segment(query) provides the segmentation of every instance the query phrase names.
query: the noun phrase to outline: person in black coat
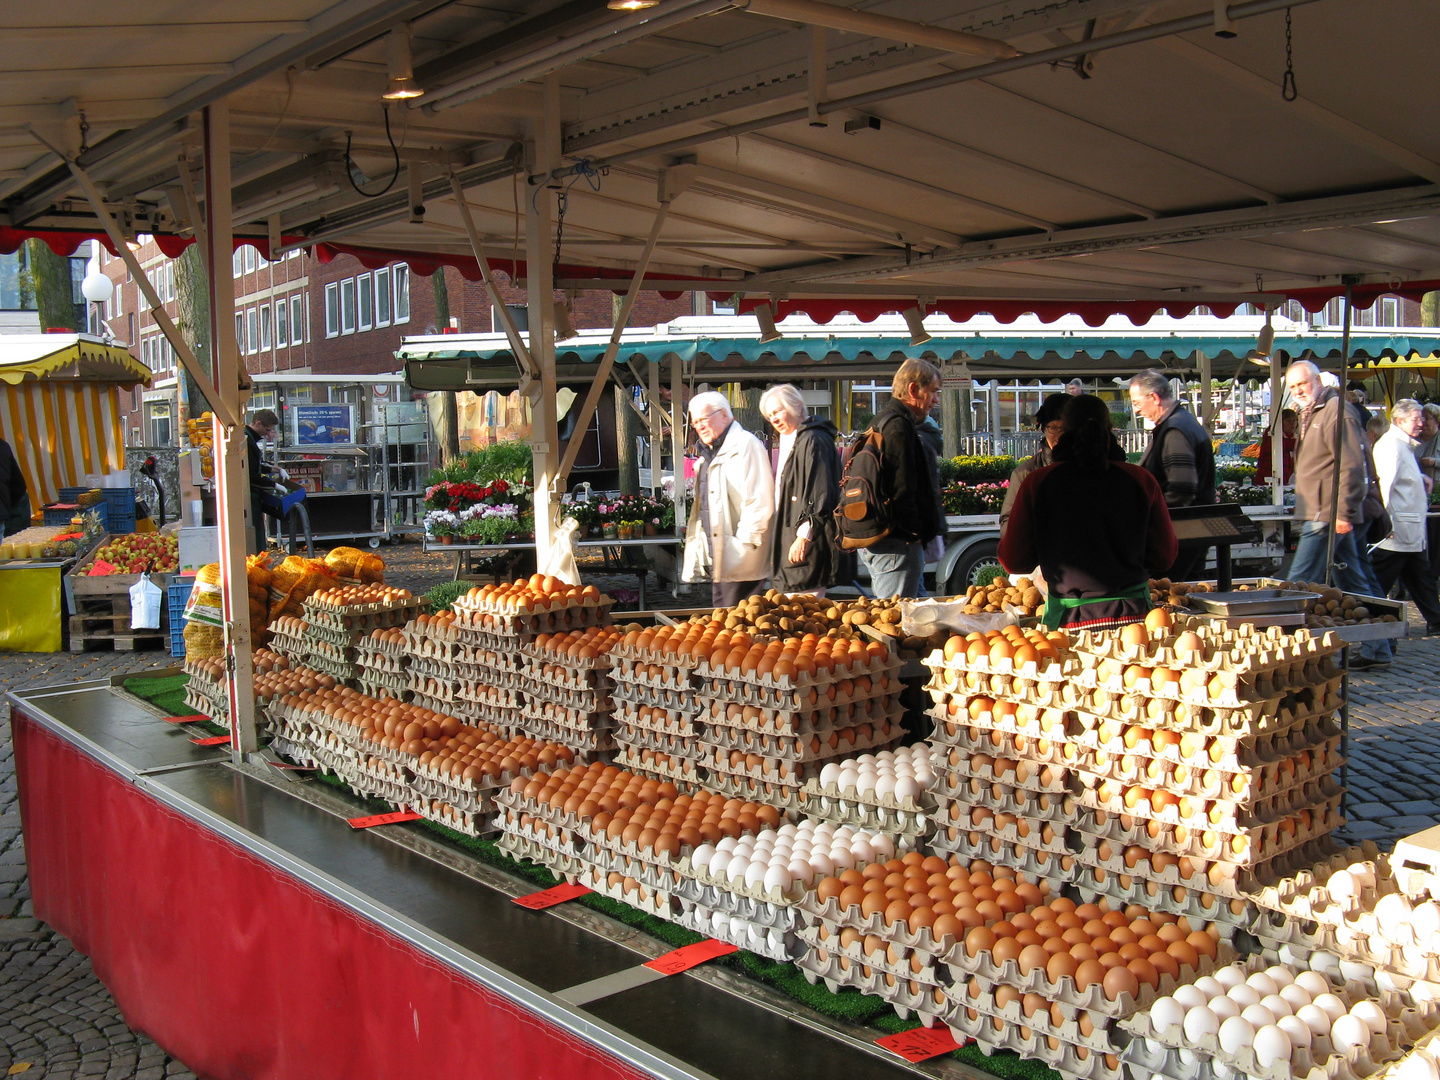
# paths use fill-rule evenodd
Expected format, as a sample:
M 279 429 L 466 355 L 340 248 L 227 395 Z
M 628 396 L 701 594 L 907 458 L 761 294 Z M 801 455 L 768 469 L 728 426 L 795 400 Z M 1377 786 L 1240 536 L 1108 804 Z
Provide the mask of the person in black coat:
M 776 468 L 776 505 L 771 575 L 773 587 L 787 593 L 810 592 L 820 595 L 837 580 L 837 567 L 834 512 L 839 500 L 840 467 L 836 444 L 838 431 L 829 420 L 808 416 L 799 389 L 787 384 L 769 388 L 761 398 L 760 411 L 780 437 L 780 451 Z
M 0 536 L 15 533 L 29 527 L 31 511 L 26 482 L 14 453 L 7 442 L 0 438 Z

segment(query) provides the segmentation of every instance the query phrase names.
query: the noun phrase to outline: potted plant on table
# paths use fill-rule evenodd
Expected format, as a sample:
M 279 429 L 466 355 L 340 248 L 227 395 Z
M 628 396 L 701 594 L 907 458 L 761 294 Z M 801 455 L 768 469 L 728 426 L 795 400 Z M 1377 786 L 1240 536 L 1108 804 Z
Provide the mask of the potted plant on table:
M 426 533 L 446 545 L 453 544 L 454 538 L 460 527 L 460 522 L 456 514 L 447 510 L 432 510 L 426 514 L 423 522 Z

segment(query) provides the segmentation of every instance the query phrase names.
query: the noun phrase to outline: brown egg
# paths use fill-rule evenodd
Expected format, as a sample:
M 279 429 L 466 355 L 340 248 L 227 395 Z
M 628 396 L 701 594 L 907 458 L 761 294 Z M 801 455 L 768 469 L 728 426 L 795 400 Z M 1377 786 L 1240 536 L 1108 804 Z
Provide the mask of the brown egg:
M 1049 980 L 1053 983 L 1064 977 L 1074 978 L 1080 965 L 1076 958 L 1067 952 L 1058 952 L 1048 958 L 1046 965 L 1046 973 Z
M 1087 960 L 1079 965 L 1074 976 L 1077 990 L 1083 991 L 1090 986 L 1101 983 L 1106 977 L 1106 969 L 1095 960 Z
M 1158 951 L 1151 954 L 1147 959 L 1159 974 L 1167 975 L 1173 978 L 1178 978 L 1180 971 L 1179 963 L 1172 954 L 1162 951 Z
M 1216 958 L 1217 949 L 1215 937 L 1204 931 L 1193 931 L 1186 939 L 1187 943 L 1194 947 L 1198 953 L 1205 955 L 1212 960 Z
M 1021 975 L 1026 975 L 1035 969 L 1048 970 L 1047 966 L 1051 957 L 1041 945 L 1035 944 L 1025 945 L 1018 957 L 1018 964 Z
M 1107 1000 L 1115 1001 L 1121 994 L 1138 995 L 1140 982 L 1135 973 L 1123 965 L 1118 965 L 1109 969 L 1103 977 L 1102 988 Z

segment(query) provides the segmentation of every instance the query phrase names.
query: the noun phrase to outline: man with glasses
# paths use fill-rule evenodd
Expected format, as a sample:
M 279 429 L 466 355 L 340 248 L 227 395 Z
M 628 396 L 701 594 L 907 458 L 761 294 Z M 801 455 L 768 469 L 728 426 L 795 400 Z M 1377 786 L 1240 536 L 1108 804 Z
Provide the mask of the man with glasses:
M 1062 412 L 1070 395 L 1057 393 L 1046 396 L 1035 415 L 1035 422 L 1042 434 L 1042 441 L 1036 453 L 1019 463 L 1012 472 L 998 523 L 1003 534 L 1021 484 L 1029 474 L 1053 463 L 1051 453 L 1058 442 L 1063 431 Z
M 1139 464 L 1157 480 L 1168 508 L 1213 504 L 1216 500 L 1216 479 L 1213 448 L 1210 436 L 1195 417 L 1175 399 L 1170 380 L 1160 372 L 1151 370 L 1140 373 L 1129 381 L 1129 396 L 1136 413 L 1154 425 L 1150 444 Z M 1209 548 L 1182 550 L 1167 576 L 1179 580 L 1189 580 L 1203 567 Z
M 260 443 L 271 438 L 279 425 L 279 418 L 271 409 L 261 409 L 251 419 L 246 428 L 248 459 L 248 471 L 254 540 L 251 554 L 257 554 L 265 548 L 265 532 L 263 504 L 264 482 L 269 474 L 262 461 Z
M 732 607 L 745 598 L 761 593 L 769 567 L 769 547 L 774 516 L 774 482 L 768 453 L 758 439 L 735 422 L 729 402 L 717 391 L 698 393 L 690 402 L 689 415 L 700 444 L 700 460 L 695 479 L 695 495 L 688 524 L 682 580 L 689 582 L 710 578 L 713 606 Z

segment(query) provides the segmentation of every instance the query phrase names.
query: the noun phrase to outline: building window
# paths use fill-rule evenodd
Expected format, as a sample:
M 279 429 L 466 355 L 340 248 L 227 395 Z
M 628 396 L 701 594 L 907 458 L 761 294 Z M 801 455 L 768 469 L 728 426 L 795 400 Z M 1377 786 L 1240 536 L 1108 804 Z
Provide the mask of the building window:
M 1390 327 L 1398 327 L 1401 323 L 1401 310 L 1400 306 L 1401 302 L 1398 298 L 1387 297 L 1381 299 L 1379 325 Z
M 246 310 L 246 352 L 252 354 L 258 352 L 259 341 L 258 332 L 258 321 L 256 309 L 252 307 Z
M 391 320 L 392 309 L 391 272 L 387 267 L 376 271 L 374 275 L 375 291 L 375 313 L 374 326 L 379 327 L 389 326 Z
M 260 345 L 261 350 L 270 350 L 272 346 L 271 336 L 272 328 L 270 310 L 270 305 L 260 305 L 259 311 Z
M 243 354 L 245 350 L 244 317 L 244 312 L 236 312 L 235 317 L 236 336 L 237 348 Z
M 255 258 L 257 254 L 255 248 L 247 243 L 242 247 L 244 271 L 248 273 L 256 270 L 256 263 Z
M 300 345 L 304 342 L 307 329 L 304 306 L 305 298 L 302 294 L 291 298 L 290 304 L 291 340 L 292 345 Z
M 393 267 L 394 305 L 393 322 L 397 324 L 409 322 L 410 318 L 410 272 L 407 264 L 397 264 Z
M 325 286 L 325 329 L 327 339 L 340 335 L 339 295 L 339 283 L 330 283 Z
M 359 276 L 357 282 L 358 330 L 363 331 L 370 330 L 374 325 L 373 300 L 373 288 L 372 275 L 367 273 Z
M 356 288 L 354 278 L 340 281 L 340 326 L 342 334 L 350 334 L 355 332 L 356 326 Z
M 288 327 L 289 323 L 288 317 L 289 305 L 285 299 L 281 298 L 275 302 L 275 344 L 277 349 L 285 347 L 289 341 Z
M 242 248 L 236 247 L 232 254 L 232 277 L 240 277 L 244 271 L 243 262 Z

